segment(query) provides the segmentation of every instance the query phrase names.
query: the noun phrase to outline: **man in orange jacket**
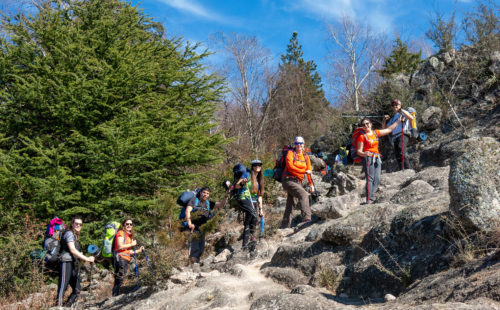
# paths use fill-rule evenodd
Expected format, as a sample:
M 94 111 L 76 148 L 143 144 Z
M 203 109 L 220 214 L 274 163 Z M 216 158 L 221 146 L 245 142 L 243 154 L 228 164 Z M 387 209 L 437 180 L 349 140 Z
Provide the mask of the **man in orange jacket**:
M 295 143 L 295 150 L 288 151 L 286 158 L 286 168 L 283 173 L 283 178 L 282 183 L 283 189 L 288 193 L 286 207 L 281 226 L 281 228 L 286 228 L 290 227 L 292 219 L 292 212 L 296 204 L 296 198 L 300 202 L 302 219 L 303 224 L 311 221 L 311 212 L 309 202 L 308 192 L 303 188 L 302 183 L 305 174 L 307 176 L 311 193 L 315 192 L 311 177 L 312 171 L 309 156 L 304 151 L 305 146 L 303 137 L 297 136 L 294 141 Z

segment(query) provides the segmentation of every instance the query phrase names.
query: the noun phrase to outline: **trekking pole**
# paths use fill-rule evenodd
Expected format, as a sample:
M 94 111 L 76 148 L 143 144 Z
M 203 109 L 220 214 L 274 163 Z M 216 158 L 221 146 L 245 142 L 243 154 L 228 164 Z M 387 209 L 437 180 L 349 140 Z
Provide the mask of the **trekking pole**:
M 366 200 L 367 204 L 369 201 L 369 169 L 369 161 L 368 157 L 365 157 L 366 165 L 366 191 L 367 195 Z
M 139 289 L 140 288 L 139 283 L 139 275 L 138 270 L 137 257 L 135 249 L 134 251 L 134 255 L 135 265 L 135 269 L 137 280 L 137 285 L 136 289 Z
M 342 117 L 345 118 L 349 118 L 353 117 L 358 118 L 383 118 L 383 116 L 371 115 L 354 115 L 342 114 L 341 118 Z
M 404 129 L 405 125 L 403 121 L 402 126 L 402 170 L 406 169 L 404 167 L 404 155 L 405 151 L 404 138 Z
M 155 274 L 154 269 L 153 269 L 149 259 L 147 255 L 145 250 L 143 250 L 147 263 L 151 270 L 153 274 Z
M 188 260 L 190 259 L 191 251 L 192 236 L 192 232 L 190 229 L 188 239 Z
M 89 283 L 88 290 L 89 288 L 89 302 L 92 298 L 93 300 L 92 287 L 92 282 L 94 266 L 94 262 L 89 265 L 91 266 L 90 270 Z M 93 244 L 88 246 L 87 250 L 89 254 L 94 255 L 99 249 L 97 245 L 93 245 Z

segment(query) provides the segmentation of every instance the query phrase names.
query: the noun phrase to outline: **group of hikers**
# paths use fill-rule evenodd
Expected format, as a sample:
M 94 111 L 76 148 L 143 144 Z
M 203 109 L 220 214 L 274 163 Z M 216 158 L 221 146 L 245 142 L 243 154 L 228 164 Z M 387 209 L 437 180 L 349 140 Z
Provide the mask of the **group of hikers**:
M 264 217 L 263 202 L 264 188 L 264 176 L 262 162 L 256 159 L 251 161 L 249 169 L 241 169 L 244 165 L 239 164 L 233 169 L 234 179 L 232 183 L 225 185 L 226 190 L 224 198 L 220 201 L 213 203 L 209 200 L 211 191 L 210 187 L 204 187 L 195 192 L 184 206 L 181 215 L 183 229 L 189 233 L 189 263 L 199 263 L 205 247 L 205 235 L 200 228 L 211 219 L 211 210 L 223 208 L 229 199 L 244 213 L 242 240 L 242 249 L 247 251 L 256 241 L 256 231 L 258 220 Z M 379 137 L 391 134 L 391 139 L 394 145 L 394 152 L 400 169 L 410 168 L 408 158 L 405 154 L 409 138 L 404 136 L 409 132 L 405 127 L 415 116 L 403 109 L 399 100 L 395 99 L 391 104 L 395 116 L 384 115 L 382 129 L 373 129 L 373 125 L 369 118 L 362 118 L 360 133 L 353 142 L 354 157 L 359 158 L 366 176 L 366 204 L 374 203 L 374 197 L 380 180 L 382 160 L 379 150 Z M 309 194 L 302 184 L 306 176 L 311 194 L 315 192 L 310 158 L 305 150 L 304 137 L 298 136 L 294 140 L 294 145 L 283 154 L 283 170 L 279 178 L 287 195 L 286 206 L 280 228 L 289 228 L 292 223 L 292 213 L 297 203 L 300 203 L 302 224 L 311 223 L 311 212 Z M 65 290 L 69 284 L 72 288 L 72 292 L 66 304 L 70 305 L 75 301 L 80 290 L 80 282 L 77 265 L 79 260 L 95 263 L 95 256 L 85 256 L 82 252 L 78 241 L 83 222 L 81 217 L 74 217 L 71 222 L 71 227 L 63 235 L 61 241 L 61 256 L 59 284 L 57 294 L 58 305 L 62 305 Z M 123 221 L 120 230 L 116 233 L 113 244 L 114 250 L 113 261 L 115 280 L 112 292 L 113 296 L 120 294 L 120 289 L 129 268 L 129 263 L 132 257 L 144 250 L 142 246 L 134 250 L 138 243 L 133 237 L 133 221 L 128 218 Z
M 80 291 L 79 259 L 92 264 L 96 261 L 94 256 L 85 256 L 79 243 L 79 238 L 83 223 L 81 216 L 76 216 L 71 221 L 70 228 L 63 233 L 60 244 L 60 254 L 59 279 L 57 293 L 57 300 L 58 306 L 63 306 L 64 294 L 69 284 L 72 288 L 72 292 L 65 305 L 70 307 L 76 300 Z M 121 286 L 129 268 L 129 263 L 134 255 L 144 251 L 143 245 L 137 249 L 132 249 L 137 245 L 137 241 L 133 237 L 133 222 L 129 217 L 122 222 L 121 228 L 115 235 L 113 264 L 115 277 L 115 280 L 112 292 L 113 297 L 119 295 Z

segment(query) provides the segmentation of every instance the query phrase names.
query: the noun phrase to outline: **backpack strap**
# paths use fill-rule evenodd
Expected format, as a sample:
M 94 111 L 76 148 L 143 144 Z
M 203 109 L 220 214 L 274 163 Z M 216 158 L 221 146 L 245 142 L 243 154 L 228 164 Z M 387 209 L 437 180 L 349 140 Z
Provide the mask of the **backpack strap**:
M 191 212 L 194 212 L 197 208 L 198 204 L 199 206 L 199 202 L 200 202 L 198 197 L 195 197 L 195 203 Z

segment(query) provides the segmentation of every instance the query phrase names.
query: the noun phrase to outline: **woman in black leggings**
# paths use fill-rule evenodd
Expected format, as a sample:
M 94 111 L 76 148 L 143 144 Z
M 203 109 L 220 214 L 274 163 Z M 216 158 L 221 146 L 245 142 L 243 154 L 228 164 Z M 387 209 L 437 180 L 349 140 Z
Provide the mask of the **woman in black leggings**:
M 64 294 L 67 288 L 68 284 L 72 287 L 72 292 L 65 306 L 70 307 L 76 300 L 80 291 L 80 283 L 78 263 L 79 265 L 79 259 L 92 263 L 94 262 L 94 256 L 86 257 L 82 252 L 78 241 L 83 222 L 81 217 L 74 217 L 71 222 L 71 229 L 66 231 L 63 235 L 61 242 L 61 258 L 59 282 L 57 293 L 57 297 L 58 307 L 63 305 Z

